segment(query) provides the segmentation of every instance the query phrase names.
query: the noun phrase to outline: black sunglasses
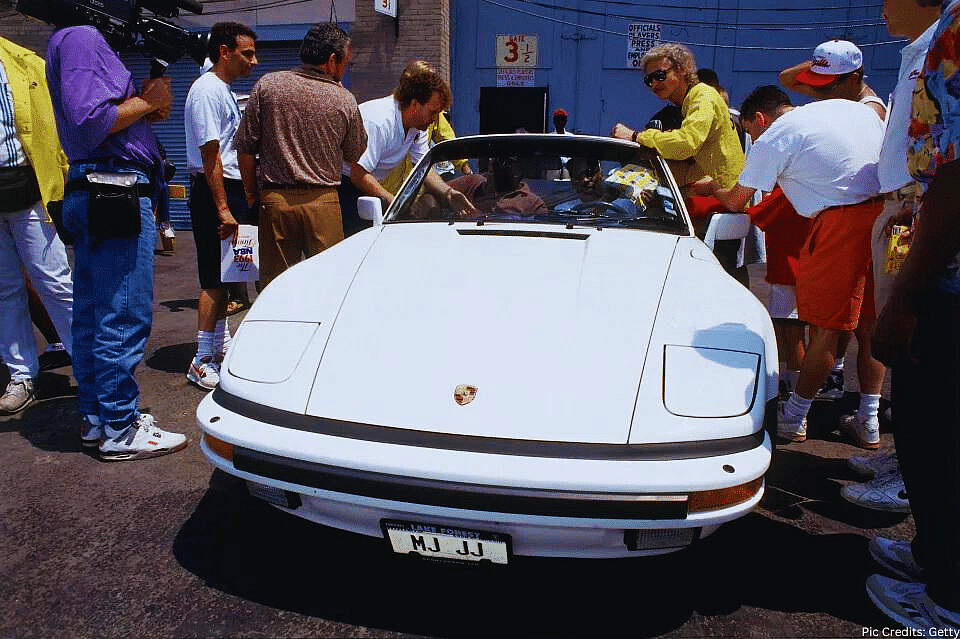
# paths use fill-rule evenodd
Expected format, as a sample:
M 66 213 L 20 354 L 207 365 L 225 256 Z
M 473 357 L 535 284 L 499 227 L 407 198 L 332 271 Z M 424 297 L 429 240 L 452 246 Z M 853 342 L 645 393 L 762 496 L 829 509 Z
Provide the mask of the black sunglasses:
M 652 72 L 644 77 L 644 82 L 648 87 L 652 87 L 654 81 L 662 82 L 666 80 L 667 74 L 670 69 L 661 69 L 656 71 Z

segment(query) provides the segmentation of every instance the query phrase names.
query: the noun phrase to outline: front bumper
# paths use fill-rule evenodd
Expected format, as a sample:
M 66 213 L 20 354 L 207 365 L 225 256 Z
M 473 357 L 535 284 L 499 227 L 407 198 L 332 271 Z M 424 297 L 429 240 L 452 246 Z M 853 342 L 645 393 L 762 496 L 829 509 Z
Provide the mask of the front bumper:
M 373 426 L 375 437 L 355 423 L 336 436 L 322 428 L 304 429 L 305 421 L 296 418 L 288 426 L 248 415 L 243 401 L 220 392 L 208 395 L 197 410 L 198 423 L 204 432 L 202 450 L 216 466 L 251 483 L 253 493 L 293 496 L 297 498 L 267 500 L 303 518 L 343 530 L 381 537 L 383 520 L 403 520 L 508 534 L 515 554 L 568 557 L 615 557 L 668 552 L 684 546 L 754 509 L 763 495 L 763 476 L 770 462 L 771 443 L 763 430 L 750 437 L 713 444 L 593 447 L 589 444 L 535 447 L 520 456 L 521 444 L 510 454 L 481 451 L 485 443 L 452 441 L 450 447 L 440 448 L 440 440 L 426 436 L 417 443 L 409 435 Z M 711 507 L 696 500 L 718 491 L 732 493 L 736 499 Z

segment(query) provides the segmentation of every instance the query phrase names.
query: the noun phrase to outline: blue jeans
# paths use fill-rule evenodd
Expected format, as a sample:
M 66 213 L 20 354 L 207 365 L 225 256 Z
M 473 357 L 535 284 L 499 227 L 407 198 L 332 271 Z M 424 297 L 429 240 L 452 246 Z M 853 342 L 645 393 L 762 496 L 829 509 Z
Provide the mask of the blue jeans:
M 98 415 L 109 427 L 121 429 L 137 417 L 139 387 L 133 374 L 142 357 L 152 327 L 153 306 L 153 267 L 156 230 L 153 213 L 154 203 L 150 197 L 140 197 L 141 233 L 135 237 L 103 238 L 92 236 L 88 227 L 90 196 L 85 190 L 71 191 L 65 198 L 63 209 L 64 224 L 74 236 L 74 301 L 72 331 L 73 343 L 73 372 L 78 384 L 78 406 L 83 415 Z M 144 171 L 107 160 L 94 162 L 79 162 L 71 165 L 68 179 L 72 181 L 94 171 L 137 174 L 139 184 L 148 185 L 150 180 Z
M 25 270 L 41 298 L 68 353 L 71 349 L 72 279 L 66 251 L 53 225 L 46 222 L 47 215 L 42 204 L 38 202 L 23 211 L 0 214 L 0 356 L 7 365 L 12 379 L 35 378 L 39 372 L 38 352 L 29 313 L 26 285 L 21 267 Z

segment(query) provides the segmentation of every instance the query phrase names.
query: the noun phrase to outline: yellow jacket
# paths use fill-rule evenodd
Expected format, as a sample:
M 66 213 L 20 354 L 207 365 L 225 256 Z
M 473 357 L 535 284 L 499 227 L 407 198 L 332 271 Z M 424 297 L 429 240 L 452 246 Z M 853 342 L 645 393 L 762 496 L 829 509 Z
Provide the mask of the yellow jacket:
M 66 176 L 69 167 L 67 158 L 60 144 L 46 78 L 44 60 L 31 51 L 0 36 L 0 57 L 10 85 L 14 104 L 14 115 L 17 132 L 29 162 L 36 174 L 44 204 L 63 199 Z
M 724 100 L 715 89 L 703 83 L 699 83 L 690 88 L 681 105 L 683 120 L 680 129 L 665 131 L 650 129 L 644 130 L 638 135 L 637 142 L 658 151 L 665 159 L 675 161 L 693 159 L 693 166 L 686 171 L 675 171 L 675 177 L 680 187 L 707 175 L 714 177 L 721 188 L 729 188 L 735 185 L 745 162 L 744 154 L 736 131 L 732 124 L 729 110 Z M 671 162 L 671 168 L 678 167 L 678 162 Z
M 390 193 L 395 194 L 399 191 L 400 187 L 413 168 L 413 163 L 408 154 L 400 164 L 393 168 L 383 180 L 382 185 Z M 432 145 L 456 137 L 454 130 L 442 111 L 437 120 L 430 124 L 427 130 Z M 459 171 L 468 162 L 465 158 L 452 163 Z

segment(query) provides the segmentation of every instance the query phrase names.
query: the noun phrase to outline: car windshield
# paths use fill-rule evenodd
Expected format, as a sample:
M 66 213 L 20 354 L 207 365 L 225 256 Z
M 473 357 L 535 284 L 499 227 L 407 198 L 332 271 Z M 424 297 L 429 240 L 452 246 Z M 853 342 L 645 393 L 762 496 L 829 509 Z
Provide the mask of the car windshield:
M 515 222 L 576 226 L 654 229 L 685 234 L 689 228 L 661 159 L 652 152 L 630 144 L 586 136 L 515 135 L 511 136 L 479 136 L 448 141 L 433 148 L 402 189 L 387 216 L 386 223 L 472 221 L 480 223 Z M 471 203 L 475 211 L 466 213 L 453 201 L 424 187 L 424 179 L 429 169 L 436 171 Z M 469 165 L 473 174 L 463 175 L 459 170 L 452 172 L 464 159 Z

